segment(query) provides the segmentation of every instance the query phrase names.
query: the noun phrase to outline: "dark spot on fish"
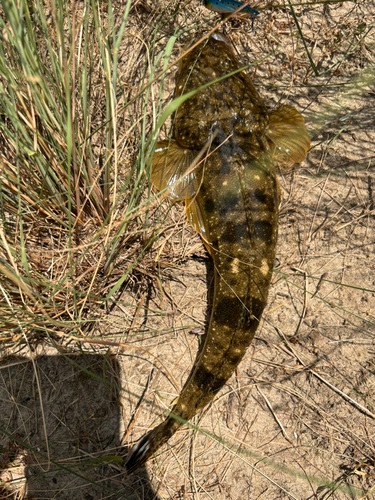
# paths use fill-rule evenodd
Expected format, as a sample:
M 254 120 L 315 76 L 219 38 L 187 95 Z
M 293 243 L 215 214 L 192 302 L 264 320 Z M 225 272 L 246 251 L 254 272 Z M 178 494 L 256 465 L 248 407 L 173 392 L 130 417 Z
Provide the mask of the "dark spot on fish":
M 226 281 L 230 287 L 235 288 L 238 283 L 238 278 L 237 274 L 234 275 L 232 273 L 226 280 Z
M 234 223 L 232 222 L 228 222 L 225 227 L 225 229 L 220 238 L 223 242 L 232 243 L 236 242 L 236 227 Z
M 222 160 L 220 163 L 220 174 L 222 174 L 226 175 L 230 174 L 230 163 L 227 161 Z M 226 156 L 228 155 L 224 155 L 222 156 Z
M 239 198 L 237 194 L 230 191 L 223 193 L 222 197 L 222 201 L 227 207 L 232 208 L 238 203 Z
M 218 326 L 224 326 L 233 327 L 233 321 L 241 315 L 243 310 L 243 305 L 237 297 L 223 296 L 219 301 L 214 312 L 214 320 Z
M 198 409 L 201 403 L 202 397 L 207 397 L 210 393 L 213 395 L 220 390 L 226 381 L 221 378 L 220 375 L 215 374 L 210 371 L 202 364 L 198 365 L 193 375 L 189 380 L 189 384 L 193 384 L 199 388 L 200 395 L 195 402 L 195 408 Z M 185 412 L 180 411 L 181 415 Z M 189 408 L 189 413 L 191 410 Z M 182 418 L 187 418 L 183 416 Z
M 252 317 L 251 321 L 253 322 L 254 321 L 258 323 L 260 320 L 266 303 L 265 299 L 264 301 L 256 298 L 252 298 L 251 301 L 251 311 Z
M 272 240 L 274 232 L 273 226 L 267 221 L 266 221 L 259 220 L 254 222 L 256 237 L 267 242 Z
M 202 390 L 202 393 L 195 403 L 196 410 L 198 409 L 203 398 L 207 398 L 209 394 L 215 395 L 222 387 L 228 379 L 228 373 L 223 373 L 221 364 L 219 367 L 213 366 L 214 371 L 210 371 L 203 365 L 199 365 L 196 370 L 191 380 L 198 387 Z M 241 352 L 234 352 L 233 346 L 226 354 L 226 359 L 234 368 L 240 362 L 246 350 L 247 344 L 244 348 L 239 345 Z M 251 338 L 253 335 L 251 332 L 250 334 Z
M 264 204 L 266 204 L 267 200 L 267 196 L 265 192 L 264 191 L 260 189 L 256 189 L 254 192 L 254 195 L 256 199 L 260 202 Z
M 246 237 L 248 228 L 248 226 L 245 222 L 243 223 L 236 224 L 232 222 L 228 222 L 225 226 L 224 232 L 222 234 L 220 239 L 224 242 L 229 243 L 236 243 L 242 238 Z
M 208 370 L 205 366 L 201 364 L 202 365 L 198 365 L 193 376 L 195 384 L 199 387 L 204 387 L 209 384 L 213 382 L 214 378 L 214 377 L 213 373 Z
M 211 199 L 206 199 L 205 201 L 204 208 L 205 212 L 209 214 L 213 212 L 214 212 L 215 208 L 215 204 L 213 200 Z
M 218 247 L 218 240 L 219 239 L 215 238 L 211 241 L 211 246 L 214 251 L 217 251 Z
M 223 195 L 219 201 L 220 204 L 218 209 L 219 215 L 220 216 L 224 217 L 228 214 L 233 214 L 237 210 L 239 199 L 237 194 L 228 192 L 229 193 L 223 194 Z
M 252 297 L 250 303 L 246 305 L 236 297 L 225 296 L 220 299 L 214 312 L 213 321 L 219 327 L 223 327 L 227 326 L 233 329 L 240 328 L 248 332 L 248 335 L 252 336 L 258 326 L 266 301 L 260 300 Z M 241 338 L 237 337 L 238 348 L 246 348 L 251 341 L 243 331 Z
M 255 199 L 264 205 L 266 205 L 267 209 L 271 212 L 275 212 L 275 206 L 277 205 L 277 201 L 276 201 L 274 196 L 271 196 L 261 189 L 257 189 L 254 191 L 254 195 Z

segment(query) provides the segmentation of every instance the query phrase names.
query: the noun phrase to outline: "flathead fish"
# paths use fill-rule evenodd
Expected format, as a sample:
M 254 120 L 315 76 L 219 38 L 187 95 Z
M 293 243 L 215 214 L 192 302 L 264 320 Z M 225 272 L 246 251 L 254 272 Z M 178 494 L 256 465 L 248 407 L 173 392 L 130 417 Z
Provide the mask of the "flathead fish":
M 168 417 L 160 424 L 144 436 L 132 449 L 125 465 L 129 473 L 147 460 L 186 422 L 208 405 L 234 372 L 252 341 L 266 304 L 274 264 L 278 227 L 279 193 L 274 164 L 289 165 L 303 161 L 310 144 L 303 117 L 291 106 L 282 106 L 270 115 L 250 79 L 244 72 L 239 72 L 201 90 L 182 104 L 176 112 L 173 139 L 158 141 L 152 160 L 152 181 L 157 190 L 164 190 L 170 198 L 184 200 L 187 216 L 191 224 L 200 234 L 214 262 L 215 284 L 211 319 L 203 345 L 179 397 Z M 176 85 L 176 96 L 180 96 L 231 73 L 241 67 L 228 41 L 223 35 L 215 34 L 192 50 L 181 60 Z M 186 47 L 191 47 L 203 34 L 197 34 Z

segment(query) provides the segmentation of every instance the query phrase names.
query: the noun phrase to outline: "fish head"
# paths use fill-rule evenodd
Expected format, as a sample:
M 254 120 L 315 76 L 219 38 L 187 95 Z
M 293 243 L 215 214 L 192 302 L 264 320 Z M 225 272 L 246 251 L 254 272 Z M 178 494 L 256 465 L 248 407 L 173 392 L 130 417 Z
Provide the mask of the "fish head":
M 176 97 L 198 90 L 194 95 L 181 104 L 176 113 L 175 128 L 175 137 L 179 144 L 184 147 L 197 149 L 206 143 L 218 123 L 227 136 L 233 134 L 239 137 L 244 137 L 248 140 L 263 134 L 268 124 L 268 115 L 266 107 L 256 90 L 251 80 L 244 71 L 238 71 L 242 66 L 234 53 L 230 40 L 224 35 L 220 33 L 213 34 L 194 47 L 205 34 L 201 32 L 193 37 L 184 48 L 186 54 L 180 62 L 176 86 Z M 239 72 L 230 76 L 235 71 Z

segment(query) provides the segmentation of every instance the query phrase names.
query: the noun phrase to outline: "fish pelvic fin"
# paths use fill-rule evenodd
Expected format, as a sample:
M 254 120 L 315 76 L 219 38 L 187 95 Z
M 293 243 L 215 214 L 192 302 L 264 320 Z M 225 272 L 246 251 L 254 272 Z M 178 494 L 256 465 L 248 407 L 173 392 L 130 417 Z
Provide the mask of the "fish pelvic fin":
M 187 198 L 185 202 L 185 212 L 189 222 L 195 231 L 199 233 L 206 248 L 212 257 L 213 255 L 212 251 L 208 237 L 208 233 L 206 229 L 205 217 L 195 197 L 193 198 Z
M 270 116 L 268 129 L 266 133 L 268 141 L 273 151 L 273 157 L 275 162 L 283 169 L 287 169 L 296 163 L 302 163 L 310 146 L 310 141 L 303 117 L 296 109 L 288 105 L 284 105 L 275 110 Z

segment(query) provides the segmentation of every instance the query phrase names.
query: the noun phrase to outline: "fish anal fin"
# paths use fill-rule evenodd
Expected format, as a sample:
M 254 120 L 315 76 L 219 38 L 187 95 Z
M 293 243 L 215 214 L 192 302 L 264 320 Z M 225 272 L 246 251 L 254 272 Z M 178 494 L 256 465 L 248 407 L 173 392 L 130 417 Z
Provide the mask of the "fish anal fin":
M 303 161 L 310 146 L 310 141 L 303 117 L 296 109 L 288 105 L 284 105 L 275 110 L 269 117 L 269 126 L 267 132 L 267 138 L 273 150 L 273 156 L 276 163 L 282 168 L 288 168 L 295 164 Z
M 194 168 L 194 159 L 197 153 L 192 150 L 180 147 L 176 140 L 163 140 L 157 142 L 152 160 L 152 170 L 151 179 L 153 184 L 157 190 L 161 191 L 172 200 L 183 200 L 194 195 L 194 183 L 195 179 Z

